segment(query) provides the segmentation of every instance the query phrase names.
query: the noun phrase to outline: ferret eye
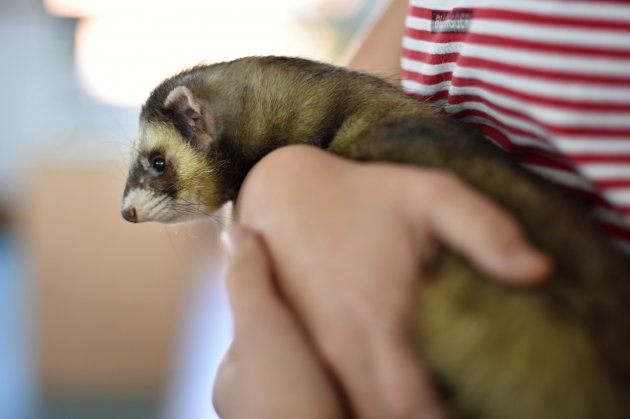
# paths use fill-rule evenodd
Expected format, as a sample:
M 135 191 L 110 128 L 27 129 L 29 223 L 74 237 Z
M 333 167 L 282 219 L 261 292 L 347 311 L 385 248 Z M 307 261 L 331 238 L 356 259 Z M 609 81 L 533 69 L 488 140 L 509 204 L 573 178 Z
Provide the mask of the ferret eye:
M 158 173 L 163 173 L 165 169 L 166 163 L 164 158 L 160 157 L 157 157 L 153 159 L 152 166 Z

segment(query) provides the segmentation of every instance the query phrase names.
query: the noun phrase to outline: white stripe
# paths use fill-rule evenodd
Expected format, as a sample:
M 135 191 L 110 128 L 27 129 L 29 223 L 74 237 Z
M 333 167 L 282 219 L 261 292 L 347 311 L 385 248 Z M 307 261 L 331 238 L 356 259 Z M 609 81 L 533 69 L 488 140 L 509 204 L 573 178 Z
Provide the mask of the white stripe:
M 630 188 L 616 188 L 614 189 L 607 189 L 602 191 L 607 200 L 614 205 L 622 206 L 626 206 L 630 205 Z
M 594 191 L 593 187 L 583 178 L 576 174 L 571 172 L 528 164 L 523 164 L 523 166 L 545 178 L 550 180 L 558 184 L 586 191 Z
M 425 92 L 432 94 L 439 92 L 437 91 L 446 90 L 444 87 L 450 86 L 450 81 L 443 82 L 439 84 L 433 85 L 426 85 L 416 81 L 408 79 L 403 79 L 401 82 L 401 86 L 407 91 L 413 93 L 422 94 Z
M 595 154 L 600 153 L 630 154 L 630 139 L 610 139 L 603 137 L 590 137 L 587 139 L 578 139 L 571 137 L 554 137 L 554 144 L 560 149 L 567 153 L 591 153 Z
M 597 206 L 595 209 L 594 214 L 598 219 L 609 224 L 615 225 L 622 228 L 630 228 L 630 217 L 622 215 L 608 208 Z
M 627 254 L 630 254 L 630 243 L 622 239 L 613 238 L 612 241 L 614 245 L 618 247 L 621 251 Z
M 450 81 L 446 81 L 438 84 L 432 85 L 425 85 L 411 80 L 403 79 L 401 82 L 401 87 L 409 93 L 418 94 L 424 96 L 428 96 L 436 93 L 443 90 L 447 90 L 450 85 Z
M 423 74 L 431 76 L 440 74 L 445 73 L 452 72 L 455 68 L 457 64 L 456 62 L 448 62 L 450 63 L 438 64 L 427 64 L 423 65 Z M 408 59 L 402 59 L 401 64 L 406 66 L 406 63 L 403 62 Z
M 582 163 L 579 168 L 588 178 L 597 179 L 621 178 L 626 179 L 630 179 L 630 165 L 623 163 Z
M 411 4 L 416 7 L 441 10 L 449 10 L 455 7 L 464 8 L 491 8 L 526 12 L 563 17 L 582 17 L 588 19 L 598 19 L 614 21 L 626 22 L 630 21 L 630 5 L 601 1 L 584 2 L 582 1 L 559 1 L 537 0 L 513 0 L 509 1 L 501 0 L 411 0 Z
M 627 39 L 630 35 L 630 31 L 609 31 L 600 28 L 592 29 L 580 27 L 574 28 L 563 26 L 555 26 L 490 19 L 472 19 L 468 33 L 473 33 L 540 42 L 549 42 L 555 44 L 563 43 L 569 45 L 604 47 L 630 51 L 630 44 Z M 419 30 L 432 31 L 432 20 L 410 16 L 406 21 L 407 27 Z
M 412 29 L 426 31 L 432 31 L 432 20 L 428 19 L 415 17 L 410 15 L 408 15 L 405 22 L 405 26 Z
M 418 39 L 410 38 L 412 37 L 405 36 L 402 41 L 402 45 L 404 49 L 432 54 L 460 53 L 463 43 L 459 42 L 441 43 L 436 43 Z

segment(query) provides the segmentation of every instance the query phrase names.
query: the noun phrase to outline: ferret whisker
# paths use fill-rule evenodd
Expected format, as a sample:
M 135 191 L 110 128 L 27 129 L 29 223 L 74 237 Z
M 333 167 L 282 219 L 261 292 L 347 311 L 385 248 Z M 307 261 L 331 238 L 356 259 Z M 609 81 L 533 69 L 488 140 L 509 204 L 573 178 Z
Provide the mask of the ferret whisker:
M 171 199 L 169 195 L 161 197 L 154 202 L 147 210 L 150 211 L 152 210 L 159 205 L 160 205 L 169 199 Z
M 170 205 L 169 206 L 169 207 L 180 214 L 195 215 L 211 216 L 212 214 L 206 212 L 196 207 L 197 206 L 187 205 L 174 203 Z
M 218 219 L 213 216 L 211 216 L 211 220 L 215 223 L 217 224 L 223 229 L 227 228 L 228 224 Z
M 223 216 L 216 214 L 214 214 L 210 216 L 214 217 L 213 218 L 227 222 L 233 222 L 235 221 L 233 217 Z
M 139 153 L 141 152 L 141 150 L 135 143 L 131 142 L 126 142 L 110 140 L 106 140 L 102 143 L 109 144 L 114 144 L 126 147 Z

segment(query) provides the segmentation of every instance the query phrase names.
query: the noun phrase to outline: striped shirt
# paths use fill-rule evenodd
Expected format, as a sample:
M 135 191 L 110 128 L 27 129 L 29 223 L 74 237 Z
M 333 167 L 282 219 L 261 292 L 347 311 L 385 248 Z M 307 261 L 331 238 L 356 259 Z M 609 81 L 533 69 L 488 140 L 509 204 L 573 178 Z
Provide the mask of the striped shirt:
M 630 1 L 468 0 L 411 0 L 406 22 L 402 61 L 403 89 L 417 98 L 435 103 L 451 115 L 473 125 L 493 141 L 514 155 L 523 165 L 548 178 L 589 198 L 595 204 L 596 214 L 606 230 L 620 246 L 630 251 Z

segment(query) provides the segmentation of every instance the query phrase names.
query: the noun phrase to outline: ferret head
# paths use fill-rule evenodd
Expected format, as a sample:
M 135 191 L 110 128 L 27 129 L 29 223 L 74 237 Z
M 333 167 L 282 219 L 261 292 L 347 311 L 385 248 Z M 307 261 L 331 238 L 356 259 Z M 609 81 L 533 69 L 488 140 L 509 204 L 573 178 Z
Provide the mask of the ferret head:
M 208 105 L 201 100 L 186 86 L 181 85 L 168 88 L 156 89 L 145 105 L 140 118 L 140 129 L 134 145 L 121 211 L 124 218 L 131 222 L 153 221 L 166 223 L 181 222 L 208 216 L 223 204 L 222 192 L 218 189 L 219 181 L 216 166 L 211 164 L 212 149 L 215 145 L 217 138 L 216 120 Z

